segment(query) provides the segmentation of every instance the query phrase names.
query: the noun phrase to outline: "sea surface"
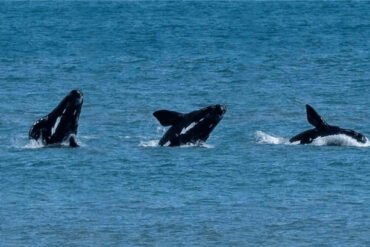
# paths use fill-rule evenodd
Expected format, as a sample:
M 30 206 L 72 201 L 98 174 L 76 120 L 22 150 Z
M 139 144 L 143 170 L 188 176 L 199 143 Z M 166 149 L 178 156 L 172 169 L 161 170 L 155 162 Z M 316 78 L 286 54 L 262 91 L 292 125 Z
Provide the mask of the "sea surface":
M 320 139 L 309 145 L 291 145 L 288 138 L 313 127 L 306 120 L 305 104 L 311 104 L 328 123 L 355 130 L 370 137 L 370 2 L 360 1 L 6 1 L 0 3 L 0 246 L 221 246 L 370 246 L 370 143 L 361 145 L 344 136 Z M 186 113 L 213 104 L 225 104 L 228 110 L 205 144 L 171 148 L 158 146 L 158 141 L 166 130 L 152 115 L 155 110 L 164 109 Z M 80 148 L 44 148 L 28 139 L 28 130 L 36 120 L 52 111 L 72 89 L 83 89 L 84 97 L 77 138 Z

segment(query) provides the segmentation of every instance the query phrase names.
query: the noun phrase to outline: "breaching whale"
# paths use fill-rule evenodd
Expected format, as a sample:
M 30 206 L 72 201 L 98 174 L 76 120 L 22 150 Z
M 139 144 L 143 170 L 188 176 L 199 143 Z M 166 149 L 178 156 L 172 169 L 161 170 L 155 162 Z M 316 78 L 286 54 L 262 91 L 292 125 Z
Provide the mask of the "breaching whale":
M 366 137 L 362 134 L 348 129 L 343 129 L 337 126 L 332 126 L 326 123 L 322 118 L 310 105 L 306 105 L 307 119 L 309 123 L 316 127 L 313 129 L 307 130 L 293 137 L 288 141 L 292 142 L 290 143 L 299 141 L 300 144 L 309 144 L 318 137 L 322 137 L 334 135 L 341 135 L 339 134 L 345 135 L 354 139 L 358 142 L 362 143 L 366 143 L 367 141 Z
M 164 146 L 178 146 L 186 144 L 195 144 L 205 142 L 208 138 L 210 134 L 223 117 L 226 111 L 226 106 L 217 104 L 218 105 L 212 105 L 186 114 L 175 112 L 176 111 L 160 110 L 153 113 L 153 114 L 163 126 L 171 126 L 161 139 L 159 142 L 159 145 Z
M 52 112 L 36 121 L 30 129 L 29 132 L 29 139 L 41 140 L 44 145 L 51 145 L 60 144 L 64 142 L 68 142 L 70 147 L 78 147 L 75 137 L 77 133 L 78 123 L 80 113 L 83 102 L 83 94 L 81 90 L 72 90 L 59 104 Z

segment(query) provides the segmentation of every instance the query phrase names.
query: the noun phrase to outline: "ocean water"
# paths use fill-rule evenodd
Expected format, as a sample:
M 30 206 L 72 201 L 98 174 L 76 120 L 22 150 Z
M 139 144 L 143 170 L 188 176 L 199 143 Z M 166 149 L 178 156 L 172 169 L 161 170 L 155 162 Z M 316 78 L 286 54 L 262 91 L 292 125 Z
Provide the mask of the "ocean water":
M 360 145 L 343 136 L 321 138 L 311 145 L 290 145 L 289 138 L 311 127 L 306 119 L 305 104 L 311 104 L 328 123 L 356 130 L 370 137 L 369 99 L 370 87 L 370 3 L 363 1 L 60 1 L 0 1 L 0 246 L 285 246 L 370 246 L 370 179 L 369 144 Z M 152 115 L 155 110 L 164 109 L 187 112 L 216 103 L 227 105 L 228 111 L 212 133 L 206 145 L 171 148 L 156 145 L 165 130 Z M 81 148 L 43 148 L 28 139 L 28 130 L 37 119 L 49 113 L 71 89 L 83 89 L 84 97 L 77 138 Z

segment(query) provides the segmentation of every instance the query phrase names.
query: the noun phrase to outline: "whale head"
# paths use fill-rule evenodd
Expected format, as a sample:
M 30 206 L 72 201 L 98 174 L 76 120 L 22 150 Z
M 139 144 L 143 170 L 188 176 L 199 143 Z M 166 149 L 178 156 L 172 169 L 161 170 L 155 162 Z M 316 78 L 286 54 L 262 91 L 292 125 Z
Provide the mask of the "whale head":
M 212 105 L 205 108 L 199 111 L 199 115 L 194 117 L 190 116 L 189 115 L 190 124 L 187 126 L 185 126 L 186 130 L 183 129 L 181 133 L 184 134 L 188 133 L 192 135 L 197 136 L 198 135 L 200 140 L 205 141 L 208 137 L 211 132 L 222 119 L 224 114 L 226 113 L 226 106 L 217 104 L 218 105 Z
M 341 134 L 345 134 L 345 135 L 350 137 L 354 139 L 358 142 L 363 144 L 367 142 L 367 138 L 361 133 L 357 132 L 353 130 L 344 129 L 340 129 L 340 130 L 337 132 Z
M 53 144 L 60 143 L 65 141 L 69 141 L 71 146 L 77 145 L 73 137 L 77 134 L 78 122 L 83 102 L 83 94 L 81 90 L 72 90 L 59 104 L 52 112 L 36 121 L 31 128 L 29 132 L 29 138 L 37 140 L 41 139 L 44 144 Z

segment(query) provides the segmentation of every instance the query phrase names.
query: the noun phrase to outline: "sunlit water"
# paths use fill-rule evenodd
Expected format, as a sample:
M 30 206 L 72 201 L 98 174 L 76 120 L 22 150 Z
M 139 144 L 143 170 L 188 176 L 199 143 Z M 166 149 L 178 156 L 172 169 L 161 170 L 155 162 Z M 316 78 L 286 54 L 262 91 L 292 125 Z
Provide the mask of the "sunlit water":
M 370 172 L 368 144 L 359 144 L 344 135 L 316 139 L 312 145 L 289 144 L 290 137 L 313 127 L 306 121 L 305 104 L 311 104 L 328 123 L 355 130 L 369 137 L 370 19 L 370 3 L 363 1 L 294 2 L 212 1 L 152 1 L 79 1 L 31 2 L 1 1 L 0 9 L 0 246 L 313 246 L 370 246 Z M 166 131 L 152 115 L 154 111 L 164 109 L 187 112 L 216 103 L 225 104 L 228 110 L 205 145 L 188 145 L 184 148 L 159 147 L 158 141 Z M 77 138 L 80 148 L 43 148 L 40 143 L 28 140 L 28 130 L 35 121 L 51 111 L 71 89 L 83 89 L 84 99 Z

